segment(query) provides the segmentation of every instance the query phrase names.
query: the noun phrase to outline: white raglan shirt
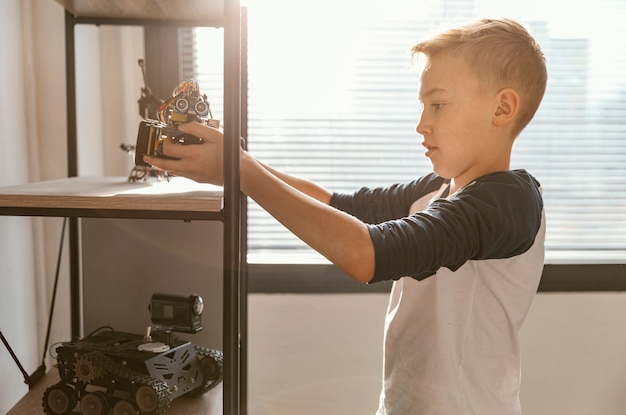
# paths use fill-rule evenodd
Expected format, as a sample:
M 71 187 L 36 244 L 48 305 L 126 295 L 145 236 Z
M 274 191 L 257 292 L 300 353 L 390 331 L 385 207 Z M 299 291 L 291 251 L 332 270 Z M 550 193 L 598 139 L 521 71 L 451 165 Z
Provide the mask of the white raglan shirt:
M 371 231 L 377 252 L 377 275 L 388 269 L 394 270 L 377 279 L 394 279 L 385 322 L 383 383 L 377 415 L 519 415 L 520 366 L 519 331 L 537 290 L 543 267 L 544 253 L 545 221 L 539 186 L 524 170 L 491 175 L 451 196 L 443 197 L 447 191 L 447 182 L 432 176 L 414 186 L 421 187 L 409 196 L 422 195 L 410 204 L 409 217 L 415 218 L 411 224 L 399 223 L 397 229 L 377 225 Z M 347 211 L 354 210 L 370 223 L 375 222 L 367 216 L 377 200 L 387 199 L 387 194 L 408 193 L 403 187 L 402 191 L 360 191 L 361 196 L 350 196 L 347 204 L 334 195 L 332 204 Z M 404 268 L 395 265 L 408 255 L 419 256 L 419 251 L 428 251 L 424 259 L 418 258 L 410 267 L 423 263 L 432 255 L 424 240 L 435 246 L 431 252 L 445 251 L 444 247 L 450 246 L 450 251 L 423 269 L 408 268 L 415 272 L 399 278 L 395 275 Z M 463 259 L 463 246 L 476 243 L 471 254 L 477 259 Z M 524 238 L 517 236 L 517 223 L 528 228 Z M 493 226 L 501 226 L 503 235 L 496 235 L 497 243 L 493 243 Z M 483 244 L 497 247 L 481 253 L 481 240 L 490 239 Z M 408 244 L 409 251 L 396 253 Z M 449 265 L 436 267 L 439 261 Z M 399 197 L 405 206 L 407 198 Z M 511 206 L 499 209 L 509 201 Z M 413 233 L 419 234 L 412 242 Z M 510 238 L 507 232 L 516 232 Z M 510 197 L 501 193 L 512 192 Z M 517 244 L 516 239 L 526 240 Z

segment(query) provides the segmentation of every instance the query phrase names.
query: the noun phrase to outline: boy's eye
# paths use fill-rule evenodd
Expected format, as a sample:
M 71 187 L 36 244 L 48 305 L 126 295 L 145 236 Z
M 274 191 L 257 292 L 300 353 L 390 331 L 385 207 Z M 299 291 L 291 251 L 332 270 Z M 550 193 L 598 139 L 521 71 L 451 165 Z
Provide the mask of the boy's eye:
M 432 106 L 431 107 L 435 110 L 441 110 L 439 109 L 443 108 L 444 104 L 442 103 L 434 103 L 430 105 Z

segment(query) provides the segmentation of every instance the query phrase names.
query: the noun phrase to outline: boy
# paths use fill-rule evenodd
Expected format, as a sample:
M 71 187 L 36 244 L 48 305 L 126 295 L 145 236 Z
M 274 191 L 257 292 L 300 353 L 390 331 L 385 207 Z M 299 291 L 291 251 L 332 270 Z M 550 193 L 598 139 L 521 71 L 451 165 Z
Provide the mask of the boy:
M 384 380 L 377 414 L 448 414 L 505 415 L 521 413 L 519 398 L 520 376 L 519 330 L 537 290 L 543 266 L 545 221 L 539 183 L 526 171 L 508 169 L 514 140 L 535 114 L 545 91 L 547 76 L 544 57 L 538 45 L 523 27 L 512 20 L 482 20 L 447 31 L 412 47 L 412 57 L 426 56 L 419 94 L 423 109 L 417 128 L 434 172 L 408 183 L 375 189 L 364 188 L 353 194 L 334 194 L 315 184 L 272 169 L 245 151 L 240 152 L 241 189 L 285 226 L 357 281 L 369 283 L 394 279 L 385 325 L 384 340 Z M 163 152 L 180 160 L 144 159 L 154 166 L 201 182 L 223 183 L 222 136 L 218 131 L 193 123 L 179 126 L 181 131 L 202 137 L 206 143 L 198 146 L 178 146 L 165 142 Z

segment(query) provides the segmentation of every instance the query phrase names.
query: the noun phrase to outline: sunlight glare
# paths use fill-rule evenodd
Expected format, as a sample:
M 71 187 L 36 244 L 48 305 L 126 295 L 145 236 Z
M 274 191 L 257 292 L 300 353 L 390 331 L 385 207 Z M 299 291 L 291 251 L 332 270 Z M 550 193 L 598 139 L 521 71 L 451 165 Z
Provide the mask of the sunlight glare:
M 322 108 L 327 112 L 330 107 L 335 115 L 351 106 L 344 90 L 346 81 L 354 76 L 355 53 L 364 47 L 363 32 L 365 28 L 386 19 L 406 19 L 408 13 L 420 11 L 421 18 L 426 10 L 423 5 L 418 8 L 415 1 L 403 0 L 391 0 L 382 7 L 380 3 L 369 0 L 323 0 L 312 2 L 297 2 L 286 0 L 251 0 L 247 2 L 250 32 L 255 34 L 249 40 L 251 87 L 273 91 L 265 96 L 272 96 L 271 102 L 264 103 L 265 110 L 286 114 L 315 112 Z M 305 105 L 299 98 L 299 106 L 292 106 L 296 96 L 306 96 Z M 270 48 L 254 46 L 258 45 L 274 45 Z

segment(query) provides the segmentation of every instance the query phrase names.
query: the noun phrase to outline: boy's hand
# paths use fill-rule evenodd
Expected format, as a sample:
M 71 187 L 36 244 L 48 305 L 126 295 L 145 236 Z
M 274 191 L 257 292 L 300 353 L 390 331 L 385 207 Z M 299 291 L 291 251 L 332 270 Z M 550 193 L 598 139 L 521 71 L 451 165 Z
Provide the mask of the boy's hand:
M 223 186 L 223 134 L 218 130 L 195 122 L 185 124 L 178 125 L 179 131 L 204 139 L 203 144 L 182 145 L 173 143 L 168 140 L 164 140 L 162 150 L 163 154 L 178 159 L 176 160 L 147 156 L 142 157 L 144 161 L 156 168 L 167 171 L 176 176 L 183 176 L 199 182 L 203 182 Z

